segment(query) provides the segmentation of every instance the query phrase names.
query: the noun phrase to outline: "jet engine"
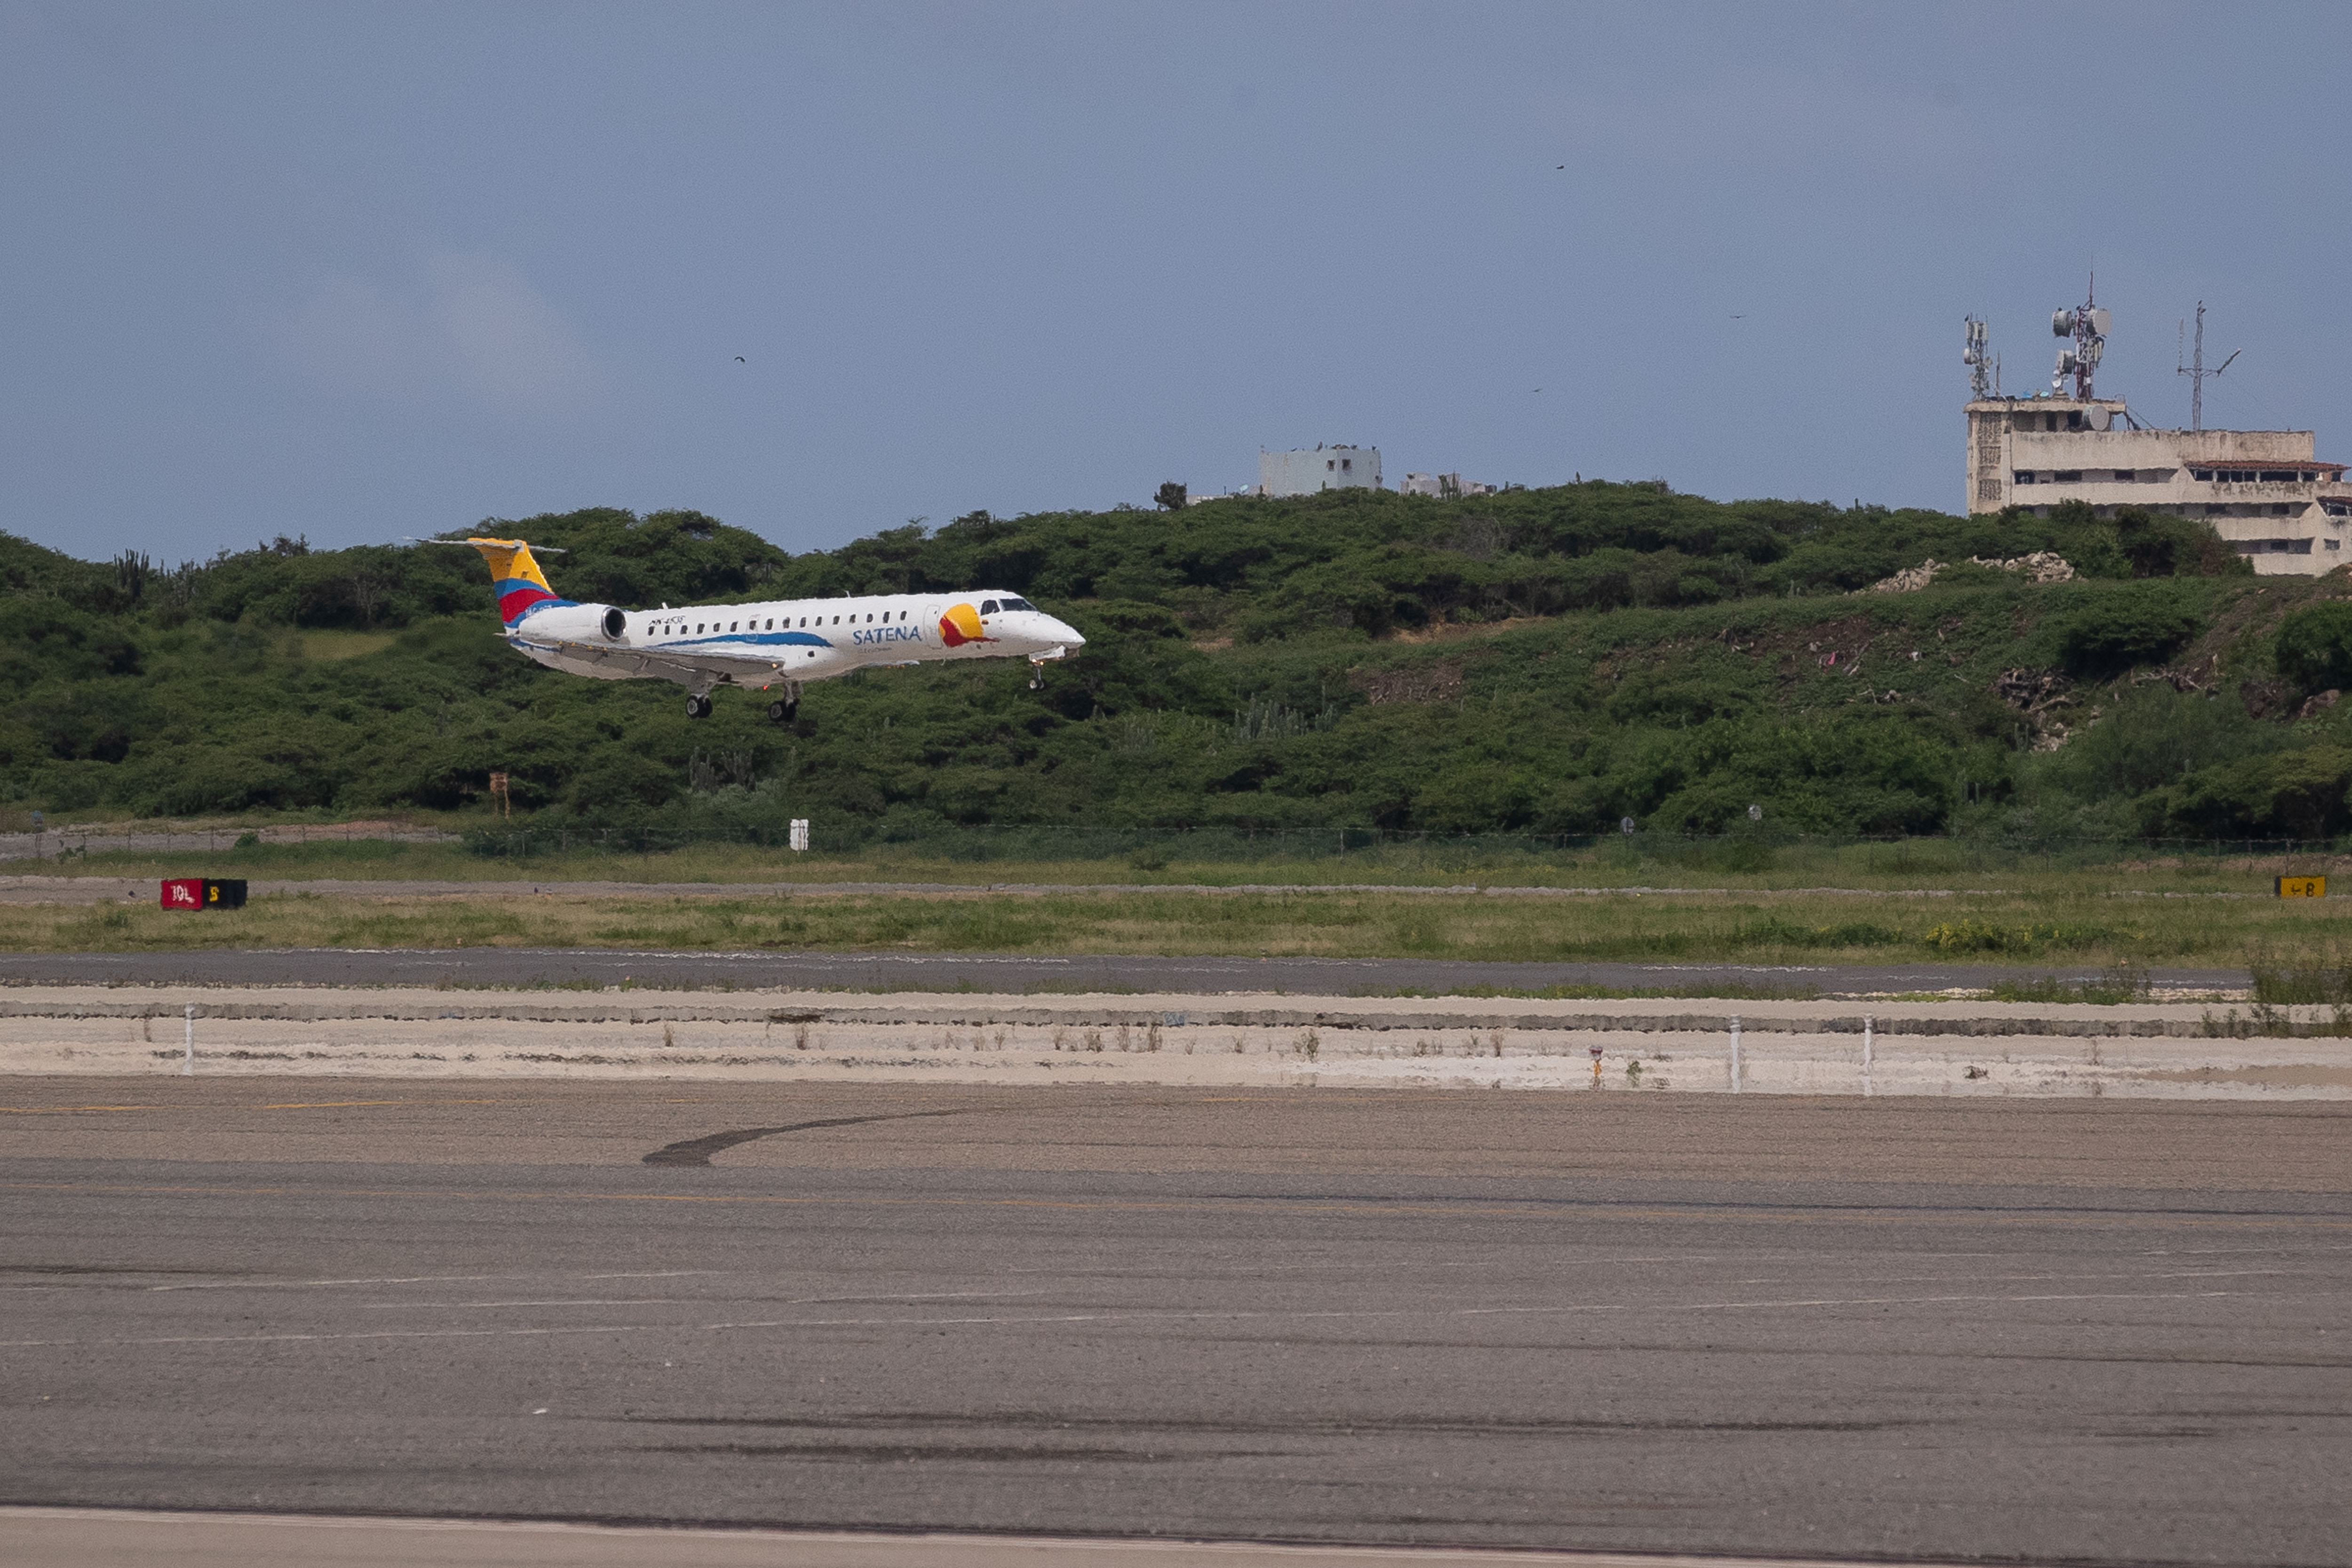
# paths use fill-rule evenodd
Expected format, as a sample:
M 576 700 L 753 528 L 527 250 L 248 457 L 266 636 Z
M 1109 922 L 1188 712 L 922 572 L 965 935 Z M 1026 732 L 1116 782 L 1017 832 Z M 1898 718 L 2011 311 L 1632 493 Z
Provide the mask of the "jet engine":
M 527 616 L 512 631 L 528 640 L 599 646 L 620 646 L 625 643 L 626 615 L 622 609 L 611 605 L 571 604 L 547 606 Z

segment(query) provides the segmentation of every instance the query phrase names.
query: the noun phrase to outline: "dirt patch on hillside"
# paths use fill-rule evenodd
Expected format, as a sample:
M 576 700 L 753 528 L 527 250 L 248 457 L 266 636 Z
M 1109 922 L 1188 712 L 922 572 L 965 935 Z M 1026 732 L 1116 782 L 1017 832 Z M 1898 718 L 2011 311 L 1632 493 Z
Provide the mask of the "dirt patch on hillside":
M 1419 627 L 1399 628 L 1386 640 L 1411 645 L 1495 635 L 1519 627 L 1553 623 L 1561 617 L 1530 617 L 1522 616 L 1486 622 L 1460 623 L 1439 621 Z
M 1405 668 L 1375 669 L 1360 668 L 1348 673 L 1349 685 L 1364 695 L 1370 705 L 1454 700 L 1461 696 L 1464 689 L 1464 669 L 1462 661 L 1456 659 Z

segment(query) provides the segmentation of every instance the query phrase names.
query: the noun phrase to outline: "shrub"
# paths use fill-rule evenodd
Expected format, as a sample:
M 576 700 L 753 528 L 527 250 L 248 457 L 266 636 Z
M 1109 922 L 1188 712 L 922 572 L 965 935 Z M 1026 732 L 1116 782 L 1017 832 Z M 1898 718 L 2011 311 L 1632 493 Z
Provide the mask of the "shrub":
M 2128 691 L 2102 720 L 2039 763 L 2039 775 L 2072 796 L 2084 800 L 2136 795 L 2176 783 L 2200 769 L 2277 750 L 2291 739 L 2288 731 L 2252 718 L 2241 702 L 2179 691 L 2159 681 Z
M 2177 835 L 2243 834 L 2312 839 L 2334 836 L 2352 826 L 2352 803 L 2347 800 L 2352 786 L 2352 749 L 2319 744 L 2304 750 L 2235 760 L 2200 770 L 2151 800 L 2161 802 L 2170 832 Z
M 2191 640 L 2202 627 L 2200 617 L 2179 602 L 2155 598 L 2147 591 L 2110 590 L 2070 616 L 2060 628 L 2061 655 L 2069 671 L 2079 676 L 2109 677 L 2137 665 L 2161 660 Z
M 2118 510 L 2114 523 L 2116 548 L 2135 578 L 2199 575 L 2210 576 L 2252 574 L 2252 562 L 2235 552 L 2210 527 L 2201 522 L 2151 513 L 2143 508 L 2128 507 Z
M 2274 656 L 2281 675 L 2305 692 L 2352 687 L 2352 602 L 2339 600 L 2315 604 L 2290 613 L 2283 621 L 2274 639 Z

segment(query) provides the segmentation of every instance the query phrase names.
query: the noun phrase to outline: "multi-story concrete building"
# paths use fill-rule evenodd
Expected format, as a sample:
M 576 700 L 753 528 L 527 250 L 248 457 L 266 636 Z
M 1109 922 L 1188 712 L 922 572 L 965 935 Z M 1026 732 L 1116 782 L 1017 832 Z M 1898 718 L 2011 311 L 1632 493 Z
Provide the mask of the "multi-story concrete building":
M 2041 396 L 1980 398 L 1968 404 L 1968 510 L 1979 514 L 2015 505 L 2044 517 L 2058 503 L 2080 500 L 2103 518 L 2128 506 L 2207 522 L 2263 574 L 2317 574 L 2352 560 L 2352 492 L 2343 463 L 2317 460 L 2312 431 L 2246 431 L 2136 428 L 2120 399 Z
M 1272 497 L 1307 495 L 1328 489 L 1353 488 L 1381 488 L 1381 455 L 1377 448 L 1345 446 L 1318 446 L 1316 449 L 1278 452 L 1261 451 L 1258 494 Z

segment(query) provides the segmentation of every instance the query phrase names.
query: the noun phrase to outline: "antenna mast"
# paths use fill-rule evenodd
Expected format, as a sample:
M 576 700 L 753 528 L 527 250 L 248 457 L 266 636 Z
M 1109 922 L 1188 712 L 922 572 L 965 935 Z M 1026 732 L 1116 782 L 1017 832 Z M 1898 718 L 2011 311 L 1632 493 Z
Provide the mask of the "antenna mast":
M 1991 363 L 1988 350 L 1989 326 L 1985 321 L 1970 315 L 1964 318 L 1966 340 L 1963 363 L 1970 368 L 1971 400 L 1983 401 L 1991 394 L 1990 374 Z
M 2202 382 L 2205 378 L 2221 374 L 2242 351 L 2233 351 L 2221 365 L 2210 371 L 2204 368 L 2202 350 L 2203 326 L 2205 307 L 2201 300 L 2197 306 L 2194 358 L 2189 366 L 2177 366 L 2176 374 L 2189 376 L 2192 385 L 2191 406 L 2191 431 L 2201 432 L 2201 400 Z
M 2095 279 L 2094 274 L 2084 305 L 2079 308 L 2056 311 L 2053 317 L 2053 335 L 2073 339 L 2074 347 L 2058 352 L 2052 384 L 2053 395 L 2063 395 L 2067 375 L 2074 377 L 2074 397 L 2087 402 L 2093 398 L 2095 373 L 2103 354 L 2105 333 L 2112 319 L 2109 311 L 2095 307 Z

